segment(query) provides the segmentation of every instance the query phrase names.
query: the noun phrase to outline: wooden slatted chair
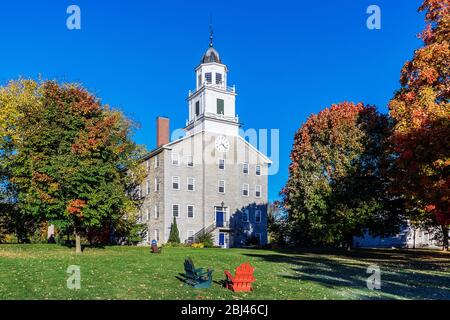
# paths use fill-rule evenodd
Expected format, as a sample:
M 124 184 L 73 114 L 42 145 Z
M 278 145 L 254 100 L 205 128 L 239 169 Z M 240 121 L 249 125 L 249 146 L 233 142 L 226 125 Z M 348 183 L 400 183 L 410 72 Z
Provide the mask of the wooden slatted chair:
M 250 263 L 243 263 L 235 269 L 235 277 L 227 270 L 224 271 L 226 277 L 225 284 L 227 288 L 235 292 L 248 292 L 253 290 L 252 283 L 256 280 L 254 277 L 254 267 L 251 266 Z
M 186 279 L 186 283 L 189 284 L 195 288 L 210 288 L 212 283 L 212 277 L 213 269 L 204 270 L 204 268 L 195 268 L 194 264 L 191 258 L 187 258 L 184 263 L 185 275 Z

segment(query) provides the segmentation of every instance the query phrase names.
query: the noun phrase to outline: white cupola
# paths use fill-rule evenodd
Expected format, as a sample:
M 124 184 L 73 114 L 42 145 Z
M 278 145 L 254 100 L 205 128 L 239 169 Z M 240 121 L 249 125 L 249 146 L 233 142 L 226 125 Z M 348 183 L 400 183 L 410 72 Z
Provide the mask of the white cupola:
M 209 47 L 203 56 L 199 65 L 195 68 L 196 82 L 195 91 L 189 91 L 188 101 L 189 111 L 189 118 L 186 125 L 187 134 L 191 134 L 202 130 L 215 132 L 216 131 L 225 134 L 234 135 L 238 135 L 239 122 L 235 112 L 235 98 L 236 94 L 235 87 L 227 87 L 227 78 L 228 68 L 222 61 L 218 52 L 213 46 L 213 38 L 211 30 Z

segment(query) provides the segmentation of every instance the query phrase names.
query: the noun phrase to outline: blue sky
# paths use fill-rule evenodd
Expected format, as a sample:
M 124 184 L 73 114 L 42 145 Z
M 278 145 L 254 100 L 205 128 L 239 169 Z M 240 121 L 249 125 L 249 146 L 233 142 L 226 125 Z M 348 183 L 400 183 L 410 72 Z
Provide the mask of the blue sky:
M 301 0 L 255 1 L 231 0 L 227 1 L 81 0 L 2 1 L 0 8 L 0 83 L 5 83 L 20 76 L 26 77 L 52 79 L 81 83 L 107 103 L 122 110 L 140 125 L 135 135 L 135 140 L 151 149 L 155 146 L 155 119 L 157 115 L 170 116 L 172 129 L 183 127 L 187 116 L 186 95 L 195 86 L 194 69 L 208 45 L 208 26 L 211 13 L 215 32 L 215 46 L 230 69 L 229 84 L 237 84 L 237 112 L 246 128 L 280 129 L 280 169 L 278 174 L 269 178 L 269 200 L 276 199 L 288 176 L 289 155 L 294 134 L 309 115 L 337 102 L 352 101 L 377 105 L 382 112 L 387 112 L 386 106 L 398 84 L 400 69 L 405 62 L 421 44 L 416 36 L 424 26 L 423 15 L 416 12 L 421 0 L 335 0 L 305 1 Z M 81 30 L 67 30 L 66 25 L 66 8 L 74 3 L 81 8 Z M 366 8 L 374 3 L 381 8 L 381 30 L 368 30 Z

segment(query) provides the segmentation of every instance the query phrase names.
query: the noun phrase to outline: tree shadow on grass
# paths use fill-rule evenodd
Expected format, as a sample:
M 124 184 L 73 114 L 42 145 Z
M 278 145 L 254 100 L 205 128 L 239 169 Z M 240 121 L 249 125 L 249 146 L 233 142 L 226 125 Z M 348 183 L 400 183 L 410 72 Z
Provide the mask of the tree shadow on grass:
M 362 292 L 369 290 L 366 283 L 367 279 L 372 273 L 367 273 L 367 267 L 371 265 L 379 265 L 381 272 L 381 290 L 377 291 L 377 297 L 371 292 L 367 294 L 357 294 L 356 298 L 363 299 L 450 299 L 450 255 L 441 254 L 437 252 L 402 250 L 355 250 L 348 252 L 338 250 L 334 251 L 326 250 L 306 250 L 301 252 L 293 250 L 276 250 L 274 254 L 263 254 L 249 253 L 245 255 L 260 259 L 272 263 L 283 263 L 291 265 L 291 274 L 277 275 L 286 279 L 314 282 L 329 289 L 341 290 L 350 288 Z M 445 275 L 435 273 L 437 272 L 446 273 Z

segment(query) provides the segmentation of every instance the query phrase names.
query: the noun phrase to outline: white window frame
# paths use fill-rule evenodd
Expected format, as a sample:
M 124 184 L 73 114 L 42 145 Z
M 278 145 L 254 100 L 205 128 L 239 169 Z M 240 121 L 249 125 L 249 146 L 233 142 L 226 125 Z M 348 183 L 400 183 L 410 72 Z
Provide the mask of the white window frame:
M 180 184 L 181 181 L 179 176 L 172 176 L 172 190 L 180 190 L 180 186 L 181 182 Z M 178 180 L 178 188 L 174 188 L 174 182 L 175 184 L 174 180 L 177 178 Z
M 213 73 L 211 72 L 206 72 L 205 75 L 205 83 L 208 84 L 212 84 L 213 82 Z M 208 81 L 208 76 L 210 76 L 210 81 Z
M 225 159 L 219 159 L 218 162 L 218 169 L 222 171 L 225 170 Z M 223 168 L 221 168 L 221 161 L 223 161 Z
M 192 241 L 192 243 L 195 239 L 194 238 L 195 234 L 195 230 L 188 230 L 187 233 L 187 239 L 188 241 Z M 189 239 L 191 236 L 192 238 L 192 240 L 189 240 Z M 192 234 L 190 237 L 190 235 L 192 232 Z
M 150 185 L 150 181 L 148 180 L 146 180 L 146 194 L 149 195 L 151 191 L 150 188 L 151 190 Z
M 191 155 L 186 155 L 186 166 L 190 168 L 194 167 L 194 163 L 193 156 Z
M 179 218 L 180 216 L 180 205 L 178 204 L 172 204 L 172 218 Z M 174 207 L 177 206 L 178 208 L 178 214 L 176 217 L 174 214 Z
M 255 185 L 255 197 L 257 198 L 261 198 L 262 194 L 262 186 L 260 185 Z M 257 193 L 258 191 L 257 190 L 259 187 L 259 196 Z
M 261 223 L 262 221 L 262 211 L 260 210 L 255 210 L 255 223 Z M 257 217 L 259 213 L 259 221 L 257 221 Z
M 146 168 L 148 172 L 150 168 L 150 159 L 149 159 L 147 160 L 146 161 Z
M 249 222 L 250 218 L 249 215 L 250 217 L 250 213 L 248 209 L 244 209 L 242 213 L 242 222 Z M 245 215 L 247 218 L 248 219 L 244 219 Z
M 190 219 L 194 219 L 195 217 L 195 206 L 193 205 L 187 205 L 187 218 Z M 189 217 L 189 207 L 192 207 L 192 217 Z
M 142 197 L 142 192 L 140 184 L 138 187 L 137 185 L 137 190 L 138 198 L 141 199 Z
M 226 192 L 226 181 L 224 180 L 218 180 L 218 193 L 223 194 L 227 193 Z M 220 185 L 222 181 L 223 183 L 223 192 L 220 191 Z
M 158 192 L 159 190 L 159 179 L 157 176 L 155 179 L 155 192 Z
M 159 166 L 159 159 L 158 155 L 155 155 L 155 157 L 154 168 L 158 168 Z
M 158 243 L 159 239 L 159 229 L 155 229 L 154 232 L 154 238 Z
M 171 157 L 171 161 L 172 165 L 177 166 L 181 165 L 180 164 L 180 157 L 178 153 L 172 152 Z
M 261 169 L 262 169 L 261 165 L 256 165 L 255 168 L 255 175 L 257 176 L 261 176 Z M 259 175 L 258 172 L 258 167 L 259 169 Z
M 192 192 L 196 191 L 195 190 L 195 178 L 193 177 L 187 177 L 187 189 L 185 190 Z M 189 179 L 192 179 L 192 188 L 193 186 L 192 190 L 189 190 Z
M 146 210 L 146 217 L 145 221 L 149 221 L 150 219 L 151 214 L 150 213 L 150 207 L 147 207 Z
M 218 85 L 222 85 L 223 81 L 223 74 L 219 72 L 215 72 L 215 84 Z M 220 79 L 219 83 L 218 81 L 218 75 Z
M 154 219 L 159 219 L 160 215 L 159 209 L 159 205 L 157 203 L 154 207 Z
M 242 186 L 241 195 L 245 197 L 248 197 L 250 192 L 249 184 L 247 183 L 246 183 L 242 184 Z M 247 186 L 247 193 L 245 196 L 244 192 L 245 188 L 243 187 Z
M 248 163 L 243 163 L 242 169 L 242 173 L 245 175 L 248 175 L 249 173 L 249 171 L 250 167 Z M 244 168 L 246 167 L 247 168 L 247 172 L 245 172 Z

